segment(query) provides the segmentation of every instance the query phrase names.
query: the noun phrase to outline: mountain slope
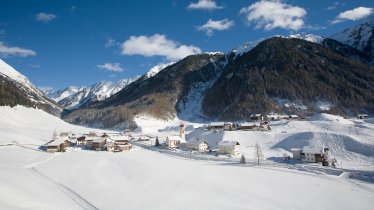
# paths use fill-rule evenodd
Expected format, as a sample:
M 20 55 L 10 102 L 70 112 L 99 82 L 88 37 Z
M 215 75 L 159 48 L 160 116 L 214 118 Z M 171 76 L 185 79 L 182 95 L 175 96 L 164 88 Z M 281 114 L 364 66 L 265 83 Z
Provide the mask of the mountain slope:
M 8 106 L 23 105 L 29 107 L 37 107 L 46 111 L 54 115 L 59 115 L 62 109 L 51 100 L 40 90 L 33 85 L 28 79 L 2 60 L 0 58 L 0 106 Z
M 181 104 L 185 105 L 189 99 L 188 94 L 191 89 L 200 85 L 209 87 L 219 74 L 225 64 L 225 56 L 220 53 L 215 54 L 204 54 L 189 56 L 182 60 L 165 68 L 151 78 L 145 75 L 129 85 L 119 92 L 111 97 L 101 102 L 84 109 L 77 110 L 64 116 L 64 119 L 69 122 L 102 126 L 114 126 L 126 120 L 132 120 L 134 115 L 142 113 L 162 119 L 170 119 L 175 117 Z
M 351 46 L 356 49 L 362 52 L 366 57 L 370 58 L 372 64 L 374 64 L 374 17 L 372 17 L 360 24 L 351 28 L 346 29 L 343 31 L 339 33 L 332 35 L 330 38 Z
M 295 112 L 304 113 L 317 111 L 314 103 L 325 101 L 333 105 L 335 110 L 330 111 L 347 114 L 363 110 L 374 112 L 374 69 L 366 65 L 348 59 L 320 45 L 298 39 L 271 38 L 262 42 L 252 50 L 238 58 L 227 66 L 217 81 L 207 93 L 203 101 L 203 111 L 206 116 L 223 119 L 246 119 L 250 113 L 259 112 Z M 282 100 L 297 102 L 301 107 L 292 106 L 288 108 L 281 105 Z
M 321 46 L 322 45 L 345 57 L 358 61 L 362 63 L 370 64 L 371 60 L 370 57 L 369 57 L 362 52 L 348 45 L 335 40 L 334 39 L 326 38 L 321 42 Z

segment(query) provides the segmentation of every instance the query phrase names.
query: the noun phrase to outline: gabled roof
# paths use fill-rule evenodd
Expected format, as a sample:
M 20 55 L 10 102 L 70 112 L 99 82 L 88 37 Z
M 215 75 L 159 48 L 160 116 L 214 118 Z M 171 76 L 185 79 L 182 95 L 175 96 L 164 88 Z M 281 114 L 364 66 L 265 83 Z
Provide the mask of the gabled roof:
M 317 154 L 321 154 L 325 153 L 323 151 L 324 148 L 319 146 L 305 146 L 302 148 L 302 152 L 305 153 Z
M 223 127 L 225 123 L 223 122 L 213 122 L 208 125 L 210 126 L 222 126 Z
M 108 138 L 102 137 L 97 138 L 93 139 L 93 143 L 100 143 L 106 140 Z
M 176 136 L 167 136 L 166 140 L 173 141 L 180 141 L 182 143 L 186 143 L 186 141 L 182 138 L 180 136 L 174 135 Z
M 63 143 L 65 143 L 63 142 L 69 139 L 66 137 L 67 138 L 59 137 L 57 138 L 51 142 L 45 145 L 48 146 L 58 146 Z
M 245 126 L 258 126 L 254 123 L 246 122 L 242 123 L 239 125 L 244 127 Z
M 131 140 L 130 136 L 126 135 L 121 135 L 117 136 L 112 136 L 109 138 L 115 141 L 122 141 L 120 140 L 124 141 L 128 141 Z
M 235 141 L 222 141 L 218 143 L 218 146 L 233 146 L 240 145 L 239 142 Z

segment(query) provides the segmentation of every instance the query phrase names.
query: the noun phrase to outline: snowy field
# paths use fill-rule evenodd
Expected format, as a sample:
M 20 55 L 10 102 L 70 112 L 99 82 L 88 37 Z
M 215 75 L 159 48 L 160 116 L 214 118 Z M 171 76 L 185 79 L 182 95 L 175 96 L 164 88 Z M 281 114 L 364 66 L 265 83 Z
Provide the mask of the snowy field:
M 348 178 L 349 172 L 335 174 L 327 173 L 315 173 L 311 170 L 301 170 L 295 166 L 258 166 L 216 161 L 202 161 L 170 155 L 137 147 L 129 152 L 116 153 L 87 151 L 75 151 L 51 154 L 40 151 L 38 147 L 51 139 L 54 131 L 70 131 L 78 133 L 87 133 L 94 129 L 70 125 L 42 111 L 18 106 L 14 108 L 0 107 L 0 182 L 0 209 L 186 209 L 372 209 L 374 202 L 374 183 Z M 245 132 L 241 131 L 229 132 L 214 132 L 197 129 L 201 125 L 186 123 L 188 130 L 187 138 L 203 138 L 213 145 L 218 137 L 237 140 L 242 144 L 241 152 L 251 159 L 254 142 L 261 144 L 265 157 L 276 162 L 289 148 L 307 145 L 329 145 L 332 155 L 337 158 L 344 170 L 355 170 L 373 173 L 374 120 L 348 120 L 332 115 L 320 114 L 307 121 L 287 121 L 273 123 L 271 132 Z M 146 134 L 164 136 L 178 133 L 178 120 L 167 122 L 156 121 L 143 117 L 136 120 L 140 127 L 135 135 Z M 317 166 L 308 163 L 309 169 Z

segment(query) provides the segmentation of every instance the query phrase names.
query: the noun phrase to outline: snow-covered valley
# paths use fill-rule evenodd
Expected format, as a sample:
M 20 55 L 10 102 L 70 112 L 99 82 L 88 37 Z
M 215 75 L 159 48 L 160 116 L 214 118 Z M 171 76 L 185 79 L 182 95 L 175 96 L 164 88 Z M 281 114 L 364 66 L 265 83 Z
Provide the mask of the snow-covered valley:
M 203 124 L 186 122 L 187 141 L 199 137 L 214 145 L 215 141 L 235 139 L 241 143 L 240 152 L 246 156 L 248 164 L 238 164 L 239 157 L 227 158 L 231 161 L 219 160 L 206 160 L 185 157 L 178 152 L 172 153 L 165 153 L 145 147 L 134 147 L 131 151 L 118 153 L 74 150 L 63 153 L 49 153 L 39 150 L 39 146 L 44 144 L 52 138 L 54 130 L 81 133 L 90 132 L 94 129 L 70 125 L 40 110 L 19 106 L 12 108 L 0 106 L 0 171 L 0 209 L 7 209 L 326 209 L 372 209 L 374 194 L 373 174 L 374 167 L 374 125 L 372 119 L 362 120 L 353 120 L 325 114 L 316 115 L 307 121 L 280 121 L 272 122 L 270 131 L 207 131 L 200 128 Z M 283 153 L 294 147 L 321 144 L 330 147 L 332 157 L 337 157 L 339 165 L 336 169 L 324 167 L 317 164 L 285 163 L 281 162 Z M 136 137 L 141 135 L 158 136 L 162 142 L 165 136 L 178 133 L 179 120 L 167 121 L 160 121 L 145 116 L 134 119 L 140 128 L 132 133 Z M 253 146 L 257 141 L 261 146 L 266 160 L 259 166 L 250 163 L 253 158 Z M 368 179 L 349 178 L 352 174 L 369 176 Z

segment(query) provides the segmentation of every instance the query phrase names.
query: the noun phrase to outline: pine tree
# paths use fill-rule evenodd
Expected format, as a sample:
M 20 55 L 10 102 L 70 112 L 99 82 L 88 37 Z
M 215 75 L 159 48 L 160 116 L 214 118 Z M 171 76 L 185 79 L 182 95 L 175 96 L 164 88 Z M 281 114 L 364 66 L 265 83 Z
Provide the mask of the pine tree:
M 155 146 L 158 146 L 156 147 L 160 146 L 159 139 L 158 141 L 158 136 L 156 136 L 156 139 Z
M 245 156 L 242 154 L 240 161 L 241 164 L 245 164 L 246 163 Z

